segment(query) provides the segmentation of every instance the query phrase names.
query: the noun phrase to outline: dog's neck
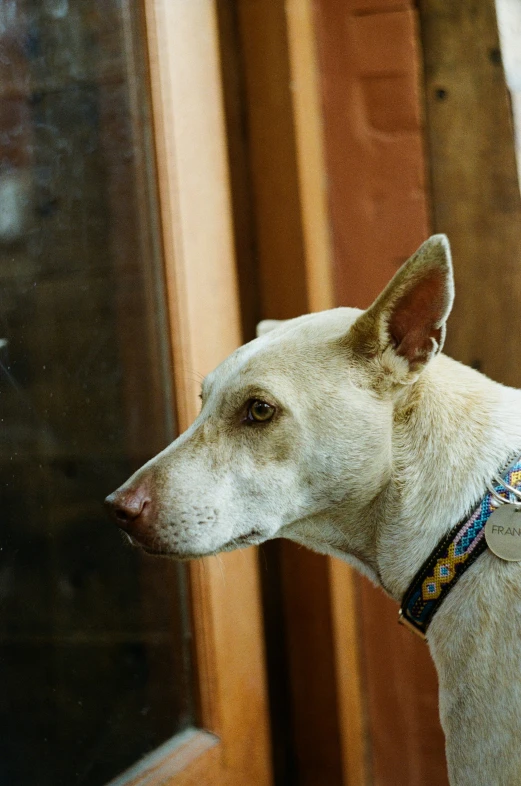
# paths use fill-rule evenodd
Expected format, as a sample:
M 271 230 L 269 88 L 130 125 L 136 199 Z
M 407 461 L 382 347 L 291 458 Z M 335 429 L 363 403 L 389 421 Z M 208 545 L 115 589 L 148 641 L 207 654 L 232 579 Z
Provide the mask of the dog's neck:
M 393 432 L 393 475 L 383 499 L 375 540 L 375 560 L 383 587 L 396 599 L 400 600 L 414 575 L 444 535 L 466 515 L 470 513 L 486 491 L 486 484 L 507 462 L 514 452 L 521 453 L 521 392 L 495 383 L 482 375 L 444 356 L 440 356 L 424 373 L 410 391 L 405 391 L 401 405 L 396 408 Z
M 343 511 L 347 557 L 340 539 L 333 548 L 312 541 L 310 537 L 294 538 L 357 564 L 397 600 L 401 599 L 414 575 L 444 535 L 473 508 L 486 491 L 486 483 L 517 452 L 521 453 L 521 391 L 502 386 L 441 355 L 412 387 L 405 392 L 394 414 L 391 478 L 373 501 L 355 512 L 353 519 L 347 508 Z M 497 772 L 504 773 L 508 785 L 521 783 L 521 756 L 519 748 L 521 693 L 521 647 L 512 617 L 521 614 L 521 566 L 517 563 L 506 563 L 485 552 L 449 594 L 431 623 L 428 640 L 440 679 L 440 713 L 447 739 L 447 752 L 451 782 L 460 786 L 499 784 Z M 337 511 L 331 518 L 326 515 L 318 531 L 333 534 L 331 528 L 338 530 L 341 522 Z M 356 524 L 357 532 L 367 533 L 353 555 L 351 528 Z
M 447 758 L 453 784 L 503 784 L 511 786 L 521 783 L 521 758 L 519 745 L 521 694 L 521 650 L 517 622 L 521 611 L 521 565 L 504 562 L 486 551 L 449 594 L 434 617 L 428 632 L 428 641 L 438 672 L 440 684 L 440 713 L 447 740 Z M 447 440 L 448 452 L 440 442 L 441 455 L 435 471 L 438 494 L 442 500 L 438 521 L 426 513 L 427 526 L 438 529 L 439 536 L 469 510 L 484 491 L 484 484 L 521 446 L 521 392 L 495 384 L 460 367 L 454 376 L 450 375 L 451 361 L 445 360 L 450 377 L 445 377 L 437 399 L 453 408 L 458 426 L 451 429 L 446 420 L 437 424 L 438 435 Z M 410 521 L 410 529 L 420 541 L 423 527 Z M 452 459 L 450 467 L 443 466 L 443 455 L 448 454 Z M 435 544 L 431 542 L 426 545 L 426 553 Z M 426 491 L 430 485 L 424 480 L 423 486 Z M 470 387 L 473 375 L 477 382 Z M 424 557 L 419 555 L 417 568 Z
M 414 385 L 404 388 L 395 406 L 391 438 L 391 466 L 381 466 L 382 484 L 373 498 L 351 497 L 318 515 L 303 520 L 285 529 L 283 535 L 312 548 L 347 560 L 381 586 L 396 600 L 400 600 L 416 572 L 445 534 L 472 510 L 486 491 L 486 484 L 516 452 L 521 453 L 521 391 L 503 386 L 441 354 L 429 366 Z

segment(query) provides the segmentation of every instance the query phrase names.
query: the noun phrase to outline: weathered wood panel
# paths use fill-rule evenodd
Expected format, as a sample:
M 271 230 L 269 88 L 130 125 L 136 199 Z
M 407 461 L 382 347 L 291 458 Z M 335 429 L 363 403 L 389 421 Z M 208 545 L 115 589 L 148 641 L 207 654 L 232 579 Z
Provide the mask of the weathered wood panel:
M 456 299 L 453 314 L 449 322 L 446 351 L 455 358 L 479 368 L 491 377 L 507 384 L 521 386 L 521 368 L 514 360 L 518 346 L 517 329 L 521 307 L 521 200 L 517 176 L 511 112 L 500 53 L 494 0 L 420 0 L 421 24 L 425 61 L 427 132 L 432 189 L 433 227 L 447 233 L 452 245 L 455 265 Z

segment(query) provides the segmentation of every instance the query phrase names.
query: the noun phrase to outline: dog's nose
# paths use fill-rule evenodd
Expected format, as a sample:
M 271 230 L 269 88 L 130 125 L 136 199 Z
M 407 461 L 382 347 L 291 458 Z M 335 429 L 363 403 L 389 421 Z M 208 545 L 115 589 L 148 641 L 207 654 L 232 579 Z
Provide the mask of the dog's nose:
M 131 528 L 132 524 L 144 513 L 146 506 L 150 503 L 150 499 L 147 494 L 144 488 L 132 489 L 118 490 L 109 495 L 105 500 L 105 505 L 110 515 L 122 529 L 126 530 Z

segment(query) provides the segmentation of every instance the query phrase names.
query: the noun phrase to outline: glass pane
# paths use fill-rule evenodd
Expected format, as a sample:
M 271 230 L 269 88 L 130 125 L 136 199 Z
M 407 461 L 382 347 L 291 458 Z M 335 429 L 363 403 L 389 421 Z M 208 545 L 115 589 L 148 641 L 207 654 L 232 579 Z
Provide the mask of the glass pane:
M 192 722 L 192 710 L 185 572 L 179 565 L 149 558 L 126 546 L 103 512 L 102 499 L 175 436 L 167 323 L 164 299 L 142 26 L 137 0 L 1 0 L 0 5 L 0 665 L 0 785 L 15 786 L 101 786 L 139 758 Z

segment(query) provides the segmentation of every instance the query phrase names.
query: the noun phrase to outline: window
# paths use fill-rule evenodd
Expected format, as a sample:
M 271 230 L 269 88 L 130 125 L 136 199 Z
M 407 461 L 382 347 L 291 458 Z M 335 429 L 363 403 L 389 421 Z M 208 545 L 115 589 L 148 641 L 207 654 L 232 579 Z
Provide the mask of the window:
M 51 786 L 99 786 L 193 722 L 186 571 L 177 564 L 147 559 L 128 547 L 103 513 L 102 498 L 175 436 L 168 319 L 166 313 L 143 29 L 138 4 L 125 0 L 41 1 L 6 0 L 0 7 L 0 405 L 1 550 L 0 575 L 1 698 L 0 782 L 15 786 Z

